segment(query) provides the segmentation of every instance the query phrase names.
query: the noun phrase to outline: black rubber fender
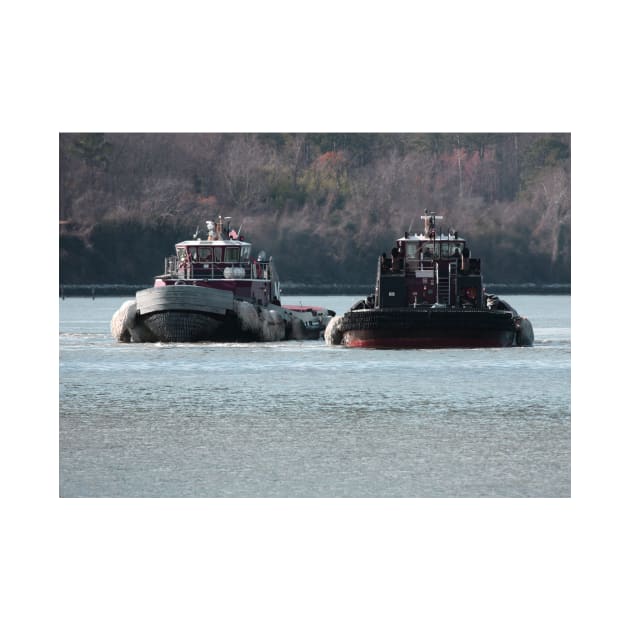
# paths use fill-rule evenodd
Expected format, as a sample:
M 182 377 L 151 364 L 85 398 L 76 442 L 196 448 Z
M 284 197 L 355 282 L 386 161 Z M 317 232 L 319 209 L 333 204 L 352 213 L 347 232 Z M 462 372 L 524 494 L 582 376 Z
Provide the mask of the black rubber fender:
M 516 337 L 516 345 L 530 347 L 534 345 L 534 331 L 531 323 L 526 317 L 519 317 L 515 319 Z

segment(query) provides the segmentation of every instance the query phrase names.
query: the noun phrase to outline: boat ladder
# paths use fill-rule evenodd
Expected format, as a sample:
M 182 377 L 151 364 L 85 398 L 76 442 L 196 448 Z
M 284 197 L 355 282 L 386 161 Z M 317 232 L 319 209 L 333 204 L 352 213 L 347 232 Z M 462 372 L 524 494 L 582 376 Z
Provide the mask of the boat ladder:
M 451 305 L 451 285 L 455 286 L 457 273 L 457 267 L 456 263 L 449 263 L 448 273 L 440 275 L 438 265 L 436 262 L 437 292 L 437 299 L 440 304 Z

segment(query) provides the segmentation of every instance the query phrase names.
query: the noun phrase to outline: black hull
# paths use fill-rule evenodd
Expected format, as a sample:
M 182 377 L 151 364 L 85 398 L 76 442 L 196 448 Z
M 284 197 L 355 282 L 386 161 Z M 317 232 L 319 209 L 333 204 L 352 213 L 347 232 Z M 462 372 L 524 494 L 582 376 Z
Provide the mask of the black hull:
M 442 309 L 422 308 L 394 308 L 390 309 L 370 309 L 351 311 L 344 315 L 339 324 L 341 343 L 353 347 L 390 348 L 464 348 L 487 347 L 507 347 L 515 345 L 517 330 L 513 313 L 506 311 L 492 311 L 485 309 L 446 308 Z
M 228 313 L 224 316 L 198 312 L 184 311 L 162 311 L 139 317 L 141 322 L 158 341 L 183 343 L 205 341 L 230 342 L 247 341 L 255 341 L 259 338 L 251 332 L 243 330 L 239 325 L 237 318 L 234 314 Z
M 171 343 L 189 343 L 200 341 L 233 342 L 268 341 L 270 339 L 261 339 L 259 331 L 245 329 L 235 313 L 229 312 L 224 315 L 213 315 L 190 311 L 163 311 L 139 317 L 142 323 L 156 340 Z M 281 337 L 283 339 L 289 338 L 289 327 L 284 325 Z

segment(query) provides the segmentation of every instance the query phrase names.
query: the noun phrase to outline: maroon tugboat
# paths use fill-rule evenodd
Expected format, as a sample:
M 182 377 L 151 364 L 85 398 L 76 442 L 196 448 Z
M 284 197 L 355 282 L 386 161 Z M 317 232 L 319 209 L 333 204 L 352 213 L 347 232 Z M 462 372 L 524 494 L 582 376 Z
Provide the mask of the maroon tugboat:
M 375 293 L 354 305 L 344 315 L 332 318 L 325 332 L 326 343 L 358 347 L 383 348 L 458 348 L 528 346 L 533 345 L 534 335 L 531 323 L 506 302 L 494 295 L 487 294 L 483 286 L 480 259 L 472 257 L 466 241 L 452 230 L 447 234 L 437 233 L 436 221 L 443 217 L 431 213 L 423 215 L 424 231 L 420 234 L 406 234 L 397 240 L 390 257 L 384 253 L 378 261 Z
M 322 318 L 312 315 L 312 310 L 304 311 L 302 307 L 286 307 L 281 306 L 279 281 L 272 258 L 261 252 L 254 259 L 251 254 L 252 247 L 237 230 L 230 228 L 230 217 L 219 217 L 217 221 L 207 221 L 207 238 L 197 238 L 198 234 L 175 245 L 175 254 L 165 259 L 164 273 L 155 277 L 154 286 L 137 292 L 136 299 L 125 302 L 112 318 L 111 331 L 116 340 L 126 342 L 262 341 L 319 338 L 334 312 L 330 311 Z

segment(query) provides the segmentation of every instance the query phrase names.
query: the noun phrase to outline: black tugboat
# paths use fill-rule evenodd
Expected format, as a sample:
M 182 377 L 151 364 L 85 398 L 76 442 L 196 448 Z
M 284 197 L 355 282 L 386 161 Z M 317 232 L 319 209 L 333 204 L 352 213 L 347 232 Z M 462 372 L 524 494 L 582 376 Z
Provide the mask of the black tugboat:
M 436 221 L 443 218 L 432 213 L 423 215 L 424 231 L 420 234 L 406 234 L 397 240 L 390 257 L 383 253 L 378 262 L 375 293 L 355 304 L 344 315 L 333 318 L 328 324 L 325 334 L 327 343 L 358 347 L 383 348 L 459 348 L 533 346 L 534 334 L 531 323 L 506 302 L 495 295 L 487 294 L 483 286 L 480 259 L 472 257 L 466 241 L 454 231 L 444 234 L 437 232 Z
M 273 259 L 261 251 L 255 258 L 251 256 L 252 247 L 237 230 L 230 227 L 230 217 L 219 217 L 217 221 L 207 221 L 207 238 L 198 238 L 199 229 L 192 239 L 175 244 L 175 254 L 165 259 L 164 273 L 155 277 L 154 286 L 137 292 L 135 298 L 124 303 L 111 319 L 111 333 L 116 340 L 124 342 L 277 341 L 291 339 L 318 339 L 335 312 L 317 307 L 282 307 L 280 299 L 280 286 Z

